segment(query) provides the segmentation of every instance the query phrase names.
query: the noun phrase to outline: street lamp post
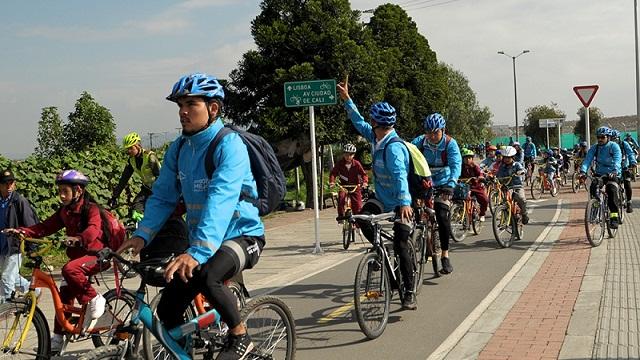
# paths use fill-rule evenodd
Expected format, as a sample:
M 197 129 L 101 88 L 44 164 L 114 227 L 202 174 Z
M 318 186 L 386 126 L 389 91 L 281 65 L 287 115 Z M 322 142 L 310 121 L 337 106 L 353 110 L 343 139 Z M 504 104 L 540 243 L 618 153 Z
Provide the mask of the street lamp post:
M 519 129 L 518 116 L 517 95 L 517 91 L 516 68 L 516 58 L 522 55 L 531 52 L 528 50 L 524 50 L 516 56 L 509 55 L 503 51 L 499 51 L 498 54 L 504 55 L 512 59 L 513 68 L 514 88 L 514 98 L 515 116 L 516 136 L 516 141 L 519 141 Z

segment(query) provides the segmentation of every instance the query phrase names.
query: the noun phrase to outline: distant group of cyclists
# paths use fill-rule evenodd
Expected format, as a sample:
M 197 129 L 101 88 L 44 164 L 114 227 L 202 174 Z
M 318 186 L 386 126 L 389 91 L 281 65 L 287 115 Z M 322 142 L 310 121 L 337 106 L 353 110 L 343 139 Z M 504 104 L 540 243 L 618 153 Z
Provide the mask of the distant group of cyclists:
M 489 201 L 484 184 L 487 178 L 510 179 L 503 184 L 512 192 L 512 198 L 520 207 L 522 224 L 530 222 L 524 186 L 525 179 L 533 173 L 537 166 L 552 181 L 558 181 L 561 172 L 570 170 L 570 163 L 574 161 L 574 171 L 584 178 L 589 171 L 594 177 L 603 177 L 609 199 L 610 215 L 610 227 L 618 227 L 617 185 L 624 182 L 627 201 L 626 212 L 633 212 L 630 180 L 637 163 L 638 145 L 629 134 L 622 140 L 618 131 L 604 127 L 598 128 L 596 132 L 598 143 L 587 149 L 587 142 L 580 142 L 571 150 L 555 147 L 539 151 L 529 136 L 522 145 L 515 140 L 511 145 L 498 147 L 489 143 L 473 147 L 477 151 L 485 151 L 482 160 L 477 164 L 474 157 L 480 155 L 469 148 L 460 148 L 457 142 L 446 133 L 446 121 L 440 113 L 432 113 L 425 116 L 423 123 L 424 133 L 411 141 L 422 153 L 431 171 L 430 186 L 434 191 L 425 192 L 426 196 L 435 193 L 434 209 L 438 224 L 443 274 L 451 273 L 453 269 L 449 251 L 449 243 L 451 231 L 450 209 L 453 191 L 461 179 L 470 182 L 470 190 L 480 206 L 480 221 L 484 221 Z M 370 123 L 366 122 L 348 93 L 349 86 L 345 81 L 338 85 L 338 91 L 352 123 L 359 133 L 371 143 L 375 192 L 364 205 L 358 192 L 351 195 L 352 207 L 356 215 L 359 210 L 368 214 L 395 211 L 397 216 L 394 226 L 394 251 L 399 252 L 401 273 L 405 284 L 409 284 L 405 289 L 412 289 L 407 244 L 413 221 L 412 216 L 416 201 L 409 192 L 408 174 L 411 170 L 410 166 L 411 156 L 406 145 L 393 139 L 399 137 L 394 127 L 399 120 L 393 106 L 385 102 L 376 103 L 369 109 Z M 347 144 L 344 148 L 345 158 L 333 169 L 330 181 L 335 182 L 337 178 L 345 184 L 367 185 L 368 179 L 359 162 L 352 157 L 356 150 L 355 145 Z M 406 309 L 417 309 L 415 294 L 408 290 L 401 305 Z M 363 234 L 370 242 L 372 234 L 365 224 L 359 223 Z M 590 193 L 596 197 L 597 183 L 591 183 Z M 344 215 L 343 206 L 339 203 L 338 208 L 339 216 Z M 340 203 L 345 197 L 344 192 L 340 196 Z

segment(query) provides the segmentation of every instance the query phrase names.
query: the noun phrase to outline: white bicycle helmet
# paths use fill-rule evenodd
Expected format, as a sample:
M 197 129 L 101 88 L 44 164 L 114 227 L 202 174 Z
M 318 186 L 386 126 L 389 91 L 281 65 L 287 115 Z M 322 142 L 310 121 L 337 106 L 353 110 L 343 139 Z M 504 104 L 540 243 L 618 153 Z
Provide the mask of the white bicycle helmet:
M 501 152 L 503 157 L 512 157 L 516 155 L 517 151 L 514 147 L 510 146 L 508 146 L 503 150 Z

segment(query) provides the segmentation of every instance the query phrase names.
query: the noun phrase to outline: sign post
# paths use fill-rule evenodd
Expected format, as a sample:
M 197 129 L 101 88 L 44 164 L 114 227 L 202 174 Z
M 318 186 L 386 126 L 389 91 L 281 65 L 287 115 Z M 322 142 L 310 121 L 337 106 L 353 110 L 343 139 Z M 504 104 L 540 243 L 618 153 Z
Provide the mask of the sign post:
M 573 87 L 573 89 L 580 101 L 584 105 L 585 123 L 585 135 L 587 144 L 587 148 L 590 148 L 590 134 L 589 111 L 589 107 L 595 95 L 599 88 L 599 85 L 588 85 L 586 86 L 577 86 Z
M 542 128 L 546 128 L 546 148 L 548 149 L 550 148 L 549 137 L 549 128 L 558 127 L 558 129 L 560 128 L 560 124 L 564 121 L 564 118 L 551 118 L 547 119 L 539 119 L 539 127 Z M 558 130 L 558 133 L 560 137 L 560 130 Z
M 315 125 L 314 106 L 333 105 L 337 103 L 336 82 L 333 78 L 329 80 L 319 80 L 288 82 L 284 84 L 285 107 L 308 107 L 309 112 L 312 167 L 313 196 L 314 214 L 315 246 L 313 252 L 315 254 L 323 254 L 319 238 L 319 212 L 317 152 L 315 130 Z

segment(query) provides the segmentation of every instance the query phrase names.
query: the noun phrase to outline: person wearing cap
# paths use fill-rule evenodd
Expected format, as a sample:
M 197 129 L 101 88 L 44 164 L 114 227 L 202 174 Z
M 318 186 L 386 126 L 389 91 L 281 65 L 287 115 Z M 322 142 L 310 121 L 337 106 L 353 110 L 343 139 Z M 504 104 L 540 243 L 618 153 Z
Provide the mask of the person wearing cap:
M 75 299 L 82 305 L 88 304 L 84 327 L 89 328 L 93 321 L 101 317 L 105 310 L 106 300 L 91 284 L 89 277 L 98 273 L 106 268 L 97 262 L 97 256 L 92 254 L 104 248 L 102 220 L 100 213 L 101 209 L 94 199 L 85 189 L 89 180 L 82 172 L 75 170 L 64 170 L 57 175 L 55 181 L 62 206 L 43 222 L 30 226 L 5 229 L 10 234 L 22 234 L 28 237 L 37 238 L 45 237 L 55 233 L 64 228 L 66 233 L 66 238 L 64 242 L 67 247 L 66 251 L 69 261 L 63 266 L 61 271 L 64 282 L 60 287 L 60 298 L 63 304 L 73 305 Z M 61 350 L 64 342 L 64 328 L 56 321 L 54 327 L 54 334 L 51 340 L 51 351 L 55 353 Z
M 502 151 L 503 158 L 496 174 L 496 177 L 500 178 L 511 177 L 511 181 L 505 185 L 510 189 L 514 189 L 512 195 L 513 199 L 518 205 L 520 208 L 522 216 L 522 223 L 526 225 L 529 221 L 529 217 L 527 211 L 527 206 L 525 193 L 522 182 L 522 176 L 526 172 L 522 164 L 515 161 L 516 151 L 514 147 L 508 146 Z
M 481 169 L 486 169 L 490 168 L 497 159 L 496 156 L 496 152 L 497 148 L 493 145 L 488 145 L 486 148 L 486 157 L 480 164 Z
M 479 165 L 478 165 L 473 161 L 474 155 L 473 151 L 466 149 L 462 149 L 461 153 L 463 161 L 460 178 L 465 179 L 474 178 L 470 182 L 470 191 L 476 198 L 480 206 L 480 221 L 484 222 L 486 211 L 488 207 L 489 200 L 483 185 L 484 177 L 483 173 Z
M 524 166 L 523 167 L 525 166 L 524 159 L 524 153 L 519 142 L 517 141 L 515 141 L 512 146 L 516 149 L 516 155 L 514 158 L 515 161 L 520 163 Z
M 129 158 L 118 183 L 114 189 L 112 195 L 107 204 L 113 209 L 117 204 L 117 200 L 121 193 L 127 185 L 131 177 L 135 173 L 140 177 L 142 184 L 140 191 L 135 197 L 132 204 L 133 214 L 132 219 L 137 222 L 141 220 L 143 216 L 145 204 L 147 199 L 152 193 L 151 189 L 160 172 L 160 162 L 156 154 L 151 150 L 144 149 L 141 144 L 141 138 L 137 133 L 133 132 L 125 136 L 123 139 L 122 147 L 126 152 Z
M 343 158 L 338 161 L 330 172 L 329 183 L 331 187 L 335 186 L 336 178 L 338 178 L 341 185 L 361 185 L 362 189 L 368 187 L 368 177 L 366 172 L 360 162 L 354 158 L 357 149 L 354 144 L 348 143 L 343 146 Z M 350 196 L 351 200 L 351 207 L 353 214 L 359 214 L 362 207 L 362 194 L 360 187 L 348 194 L 344 191 L 339 191 L 338 202 L 338 214 L 340 217 L 344 216 L 344 207 L 346 196 Z
M 537 155 L 536 145 L 532 142 L 532 138 L 529 136 L 527 136 L 525 143 L 522 148 L 524 155 L 524 165 L 526 170 L 528 164 L 530 163 L 531 164 L 531 168 L 532 174 L 535 169 L 535 159 Z
M 15 178 L 13 172 L 9 169 L 5 169 L 0 175 L 0 230 L 25 226 L 31 226 L 38 223 L 38 219 L 31 205 L 27 199 L 15 190 L 16 186 Z M 1 276 L 0 297 L 0 304 L 9 299 L 16 288 L 25 293 L 28 289 L 30 282 L 21 276 L 19 272 L 22 261 L 18 240 L 14 237 L 0 231 L 0 272 Z

